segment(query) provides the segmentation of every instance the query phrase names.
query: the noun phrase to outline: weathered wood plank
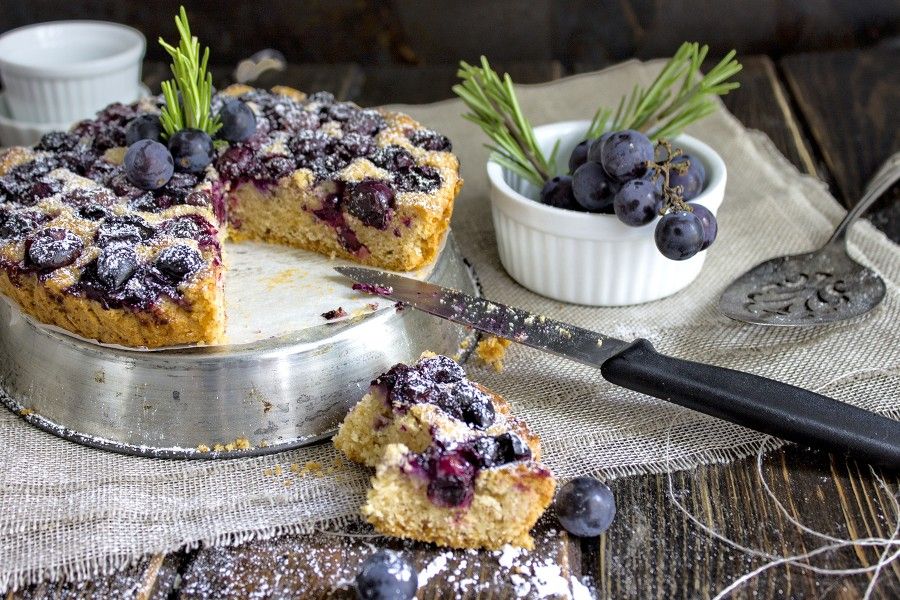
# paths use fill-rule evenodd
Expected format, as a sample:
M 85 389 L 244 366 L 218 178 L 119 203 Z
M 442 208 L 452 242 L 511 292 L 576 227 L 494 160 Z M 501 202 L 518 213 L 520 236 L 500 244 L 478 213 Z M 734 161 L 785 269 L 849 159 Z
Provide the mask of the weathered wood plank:
M 531 587 L 531 597 L 537 597 L 534 567 L 548 567 L 558 578 L 570 577 L 567 536 L 545 524 L 539 524 L 535 533 L 536 549 L 526 556 L 517 557 L 499 552 L 452 551 L 425 544 L 405 542 L 373 535 L 365 530 L 356 534 L 287 535 L 273 540 L 254 541 L 237 547 L 202 548 L 190 562 L 183 574 L 179 597 L 183 600 L 204 600 L 210 598 L 226 600 L 256 597 L 355 598 L 353 584 L 361 562 L 378 548 L 388 548 L 400 551 L 413 563 L 420 576 L 419 599 L 462 598 L 512 598 L 525 589 L 526 581 Z
M 456 63 L 441 65 L 430 65 L 419 67 L 374 66 L 364 68 L 366 78 L 360 94 L 356 101 L 364 106 L 394 103 L 428 103 L 452 97 L 451 87 L 458 82 Z M 556 61 L 525 62 L 503 62 L 491 63 L 498 72 L 508 72 L 516 83 L 535 83 L 557 79 L 563 75 L 562 65 Z
M 728 109 L 739 118 L 746 127 L 762 131 L 768 135 L 779 150 L 802 172 L 818 176 L 826 180 L 830 176 L 823 164 L 817 162 L 812 148 L 802 130 L 802 124 L 798 122 L 791 107 L 787 93 L 778 77 L 774 63 L 767 55 L 738 57 L 744 67 L 736 78 L 742 86 L 724 97 L 723 101 Z
M 612 482 L 618 510 L 614 524 L 604 537 L 583 543 L 584 559 L 595 563 L 595 575 L 605 598 L 706 598 L 715 595 L 743 575 L 765 565 L 767 558 L 750 556 L 707 534 L 676 506 L 673 497 L 703 525 L 748 548 L 775 556 L 788 556 L 810 552 L 828 543 L 797 528 L 765 492 L 756 470 L 755 457 L 727 465 L 715 465 L 673 474 L 671 495 L 668 476 L 634 477 Z M 792 518 L 817 531 L 840 538 L 891 537 L 898 517 L 888 496 L 900 492 L 900 478 L 895 474 L 869 470 L 869 466 L 794 447 L 765 455 L 762 472 L 773 493 Z M 734 597 L 837 598 L 860 598 L 871 580 L 870 574 L 827 576 L 784 565 L 770 568 L 740 587 Z M 856 547 L 849 547 L 810 559 L 813 565 L 830 569 L 856 569 L 876 564 L 882 547 Z M 882 570 L 872 598 L 891 598 L 900 593 L 900 575 L 896 561 Z M 876 478 L 883 478 L 886 488 Z
M 6 600 L 92 600 L 105 599 L 128 600 L 164 600 L 170 597 L 174 589 L 183 558 L 183 554 L 177 553 L 169 556 L 156 555 L 143 559 L 136 564 L 108 576 L 102 576 L 83 581 L 48 583 L 40 584 L 7 594 Z
M 816 142 L 835 181 L 838 195 L 848 207 L 855 204 L 869 179 L 888 156 L 900 148 L 900 71 L 897 67 L 900 55 L 897 49 L 881 48 L 865 51 L 847 51 L 792 55 L 781 60 L 780 64 L 803 119 L 808 123 L 810 134 Z M 896 241 L 900 241 L 900 186 L 895 186 L 870 212 L 874 222 Z

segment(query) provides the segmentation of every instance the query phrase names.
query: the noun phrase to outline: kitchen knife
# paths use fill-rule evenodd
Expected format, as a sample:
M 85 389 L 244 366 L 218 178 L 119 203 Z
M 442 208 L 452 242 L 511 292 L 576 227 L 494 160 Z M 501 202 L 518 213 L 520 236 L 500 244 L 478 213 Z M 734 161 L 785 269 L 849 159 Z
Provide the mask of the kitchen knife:
M 617 385 L 655 397 L 780 438 L 837 452 L 846 452 L 869 462 L 892 468 L 900 468 L 900 422 L 795 386 L 740 371 L 680 359 L 659 354 L 645 338 L 628 342 L 538 315 L 421 281 L 372 269 L 353 267 L 336 267 L 337 271 L 356 282 L 355 288 L 391 299 L 443 318 L 544 351 L 598 368 L 605 379 Z

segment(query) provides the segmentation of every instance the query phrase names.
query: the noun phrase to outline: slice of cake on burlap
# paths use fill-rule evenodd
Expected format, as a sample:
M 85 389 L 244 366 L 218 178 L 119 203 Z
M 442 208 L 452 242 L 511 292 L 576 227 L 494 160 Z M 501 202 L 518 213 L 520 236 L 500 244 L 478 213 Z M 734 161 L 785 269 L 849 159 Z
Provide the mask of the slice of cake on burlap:
M 524 422 L 511 416 L 508 403 L 498 395 L 467 379 L 461 367 L 445 356 L 426 355 L 416 365 L 397 365 L 373 381 L 370 391 L 349 413 L 334 440 L 335 446 L 353 461 L 377 467 L 362 515 L 382 533 L 460 548 L 497 548 L 507 543 L 532 548 L 530 530 L 551 501 L 556 483 L 551 471 L 538 462 L 541 450 L 539 437 L 528 429 Z

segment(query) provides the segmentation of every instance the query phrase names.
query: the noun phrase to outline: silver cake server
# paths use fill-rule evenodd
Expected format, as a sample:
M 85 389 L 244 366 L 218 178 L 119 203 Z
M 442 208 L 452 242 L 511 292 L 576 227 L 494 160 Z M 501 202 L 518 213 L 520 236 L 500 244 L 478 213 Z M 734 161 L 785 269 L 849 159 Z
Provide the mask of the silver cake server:
M 895 153 L 886 162 L 871 181 L 864 196 L 839 224 L 826 244 L 814 252 L 780 257 L 763 262 L 742 275 L 725 290 L 719 301 L 719 311 L 732 319 L 763 325 L 794 326 L 818 325 L 847 319 L 861 315 L 878 305 L 885 295 L 885 283 L 877 274 L 852 259 L 846 250 L 846 234 L 853 222 L 900 178 L 900 153 Z
M 658 353 L 647 340 L 625 341 L 429 283 L 376 270 L 356 267 L 336 267 L 338 272 L 357 282 L 356 288 L 391 299 L 443 318 L 544 351 L 598 368 L 605 379 L 615 384 L 788 440 L 851 454 L 868 461 L 893 468 L 900 468 L 900 422 L 876 414 L 804 389 L 748 373 L 674 358 Z

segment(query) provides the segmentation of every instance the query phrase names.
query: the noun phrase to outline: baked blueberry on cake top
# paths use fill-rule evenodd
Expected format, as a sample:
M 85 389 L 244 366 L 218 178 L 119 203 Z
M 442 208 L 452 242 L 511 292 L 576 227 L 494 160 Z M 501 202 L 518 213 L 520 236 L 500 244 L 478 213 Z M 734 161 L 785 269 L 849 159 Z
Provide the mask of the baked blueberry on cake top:
M 12 148 L 0 154 L 0 291 L 39 320 L 103 342 L 148 347 L 221 341 L 225 324 L 223 241 L 258 240 L 302 248 L 392 270 L 412 270 L 433 260 L 446 230 L 461 181 L 449 141 L 403 114 L 360 108 L 321 91 L 308 97 L 288 87 L 265 91 L 234 85 L 211 98 L 211 111 L 223 121 L 214 146 L 188 128 L 175 133 L 164 147 L 160 119 L 162 98 L 145 99 L 131 105 L 114 104 L 68 131 L 48 134 L 33 148 Z
M 427 354 L 414 365 L 398 364 L 374 380 L 367 395 L 348 414 L 334 439 L 334 445 L 350 459 L 377 468 L 362 513 L 381 533 L 457 547 L 497 548 L 507 543 L 527 547 L 533 546 L 529 531 L 551 501 L 556 484 L 551 472 L 540 463 L 540 439 L 510 413 L 509 404 L 498 395 L 469 380 L 462 368 L 449 357 Z

